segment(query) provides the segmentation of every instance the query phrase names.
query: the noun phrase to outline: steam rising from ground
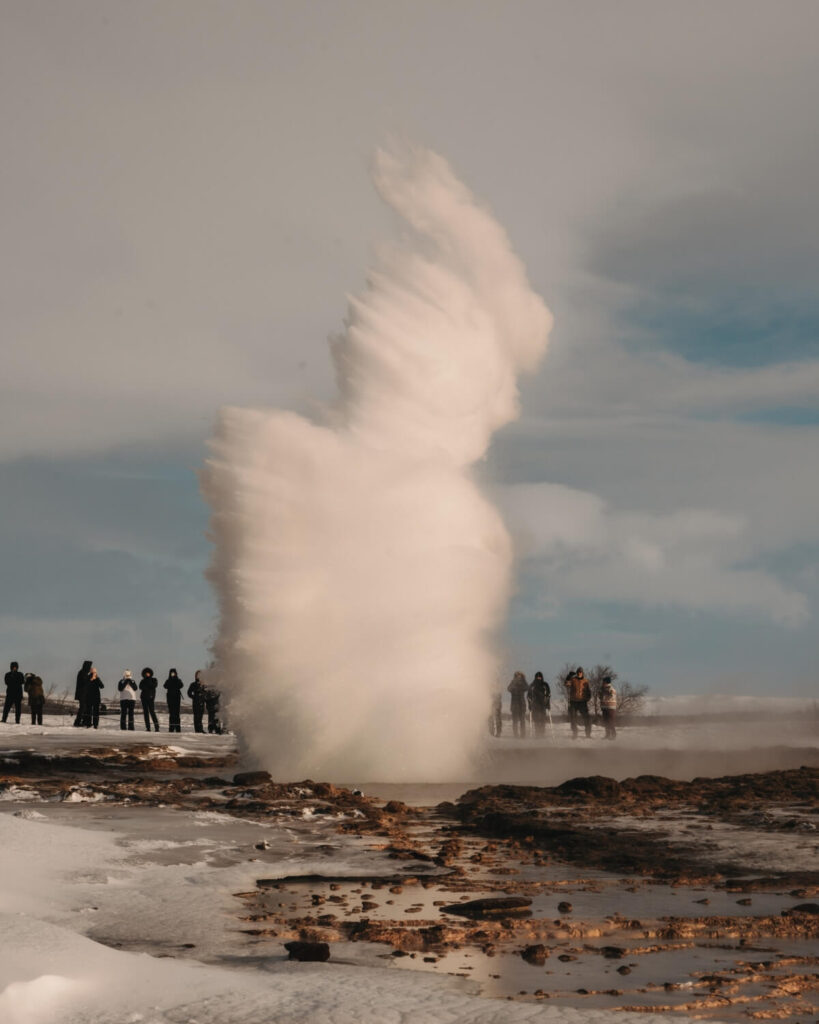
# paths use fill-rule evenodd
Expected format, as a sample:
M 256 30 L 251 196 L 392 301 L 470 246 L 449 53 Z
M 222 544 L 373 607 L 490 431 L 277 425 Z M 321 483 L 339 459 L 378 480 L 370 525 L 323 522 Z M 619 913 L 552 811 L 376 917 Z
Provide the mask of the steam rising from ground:
M 324 426 L 289 412 L 224 408 L 203 477 L 203 490 L 212 508 L 213 561 L 209 573 L 221 606 L 215 650 L 217 676 L 228 699 L 231 718 L 259 762 L 279 776 L 422 781 L 467 778 L 472 750 L 485 729 L 488 697 L 497 671 L 492 636 L 506 614 L 513 552 L 503 521 L 471 479 L 470 466 L 486 453 L 493 431 L 518 416 L 517 374 L 534 369 L 545 349 L 552 316 L 530 286 L 502 228 L 476 202 L 443 159 L 427 150 L 377 153 L 373 179 L 382 197 L 407 223 L 404 237 L 380 251 L 363 294 L 350 300 L 345 333 L 331 343 L 341 399 Z

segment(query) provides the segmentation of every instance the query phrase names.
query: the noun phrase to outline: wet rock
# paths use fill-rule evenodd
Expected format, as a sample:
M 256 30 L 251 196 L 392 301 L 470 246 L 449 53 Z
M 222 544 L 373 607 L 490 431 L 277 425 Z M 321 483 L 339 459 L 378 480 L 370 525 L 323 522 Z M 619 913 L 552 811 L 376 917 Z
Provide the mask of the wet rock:
M 234 775 L 233 780 L 233 784 L 237 786 L 257 786 L 272 782 L 272 777 L 268 771 L 250 771 L 248 772 L 241 772 Z
M 632 970 L 629 966 L 624 965 L 617 968 L 617 972 L 621 975 L 629 975 Z
M 409 811 L 409 807 L 404 802 L 397 800 L 390 800 L 384 807 L 384 812 L 391 815 L 406 815 Z
M 555 788 L 561 796 L 569 796 L 573 798 L 605 799 L 617 799 L 620 794 L 620 784 L 613 778 L 594 775 L 596 776 L 580 777 L 570 779 Z
M 752 899 L 748 897 L 740 899 L 736 901 L 737 905 L 744 906 L 748 906 L 752 905 Z
M 526 947 L 519 953 L 523 960 L 533 965 L 542 966 L 550 954 L 548 948 L 542 944 L 533 944 Z
M 284 948 L 288 950 L 290 960 L 295 960 L 305 962 L 326 962 L 330 957 L 330 951 L 328 943 L 320 942 L 291 941 L 284 944 Z
M 573 908 L 572 903 L 565 901 L 563 901 L 558 904 L 557 910 L 562 914 L 567 914 L 572 912 Z
M 565 963 L 568 962 L 572 962 L 577 960 L 576 956 L 569 954 L 562 954 L 558 956 L 558 960 Z
M 491 918 L 511 915 L 529 915 L 532 899 L 525 897 L 491 897 L 452 904 L 441 908 L 443 912 L 462 916 L 482 918 L 487 917 Z
M 819 914 L 819 904 L 815 903 L 802 903 L 782 912 L 784 917 L 795 913 L 810 914 L 814 915 Z
M 618 946 L 609 945 L 601 947 L 601 952 L 604 957 L 608 959 L 621 959 L 625 954 L 625 949 Z

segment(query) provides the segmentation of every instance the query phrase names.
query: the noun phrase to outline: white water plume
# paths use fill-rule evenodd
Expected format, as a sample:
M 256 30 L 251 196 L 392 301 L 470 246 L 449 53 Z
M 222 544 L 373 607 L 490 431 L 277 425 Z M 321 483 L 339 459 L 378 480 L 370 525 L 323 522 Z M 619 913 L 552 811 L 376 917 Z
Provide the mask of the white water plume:
M 318 777 L 338 780 L 423 781 L 469 778 L 470 757 L 486 727 L 489 694 L 497 674 L 493 637 L 504 617 L 510 592 L 512 549 L 503 521 L 472 480 L 470 466 L 485 454 L 493 432 L 518 414 L 517 373 L 534 370 L 545 349 L 552 318 L 541 299 L 534 294 L 502 228 L 476 201 L 442 158 L 427 150 L 376 153 L 374 180 L 383 199 L 405 220 L 408 229 L 400 240 L 381 250 L 362 295 L 350 299 L 345 333 L 331 343 L 341 399 L 324 426 L 287 411 L 225 408 L 202 476 L 215 550 L 209 574 L 221 605 L 214 671 L 227 699 L 231 723 L 241 733 L 255 759 L 279 778 Z

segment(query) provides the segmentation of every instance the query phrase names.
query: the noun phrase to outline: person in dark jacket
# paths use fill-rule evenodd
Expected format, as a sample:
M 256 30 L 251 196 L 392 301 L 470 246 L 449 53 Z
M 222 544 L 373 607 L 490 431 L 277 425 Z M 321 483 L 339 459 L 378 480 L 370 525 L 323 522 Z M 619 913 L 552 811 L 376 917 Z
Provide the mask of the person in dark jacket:
M 88 718 L 88 706 L 87 702 L 88 690 L 88 680 L 92 664 L 92 660 L 85 660 L 77 675 L 76 680 L 75 695 L 74 699 L 78 702 L 78 710 L 74 723 L 74 727 L 80 727 L 85 726 Z
M 527 695 L 529 707 L 532 718 L 533 729 L 535 737 L 543 737 L 545 733 L 545 728 L 550 708 L 550 688 L 541 671 L 537 671 L 531 684 Z
M 194 731 L 201 734 L 205 731 L 203 725 L 203 717 L 205 710 L 205 687 L 200 678 L 202 670 L 197 670 L 195 674 L 195 679 L 189 686 L 187 692 L 187 696 L 191 699 L 192 703 L 194 726 Z
M 221 734 L 223 730 L 219 718 L 219 713 L 220 691 L 214 687 L 209 686 L 205 688 L 205 701 L 208 717 L 208 724 L 207 729 L 208 733 Z
M 31 715 L 31 725 L 43 725 L 43 711 L 45 700 L 43 682 L 41 677 L 28 672 L 25 676 L 24 688 L 28 696 L 29 708 Z
M 151 732 L 151 722 L 152 720 L 156 731 L 160 731 L 155 708 L 155 700 L 157 685 L 157 681 L 151 668 L 147 667 L 142 670 L 139 686 L 146 730 Z
M 102 680 L 99 677 L 96 669 L 93 666 L 90 670 L 87 685 L 87 714 L 86 727 L 98 728 L 99 722 L 101 699 L 101 691 L 104 685 Z
M 15 723 L 20 724 L 24 683 L 24 676 L 19 670 L 19 666 L 16 661 L 10 663 L 10 670 L 6 673 L 4 678 L 6 689 L 6 693 L 1 722 L 6 723 L 11 707 L 15 709 Z
M 515 737 L 525 738 L 526 732 L 526 699 L 529 687 L 523 672 L 515 671 L 512 681 L 508 685 L 507 689 L 511 696 L 511 708 L 513 731 Z
M 175 668 L 170 668 L 168 677 L 163 685 L 167 692 L 167 703 L 169 715 L 169 732 L 181 732 L 181 701 L 183 685 L 182 680 L 178 678 L 177 671 Z
M 130 670 L 125 670 L 122 677 L 118 683 L 118 689 L 120 696 L 120 730 L 134 731 L 134 709 L 138 691 L 137 684 L 133 679 Z
M 570 674 L 567 678 L 565 684 L 567 690 L 569 719 L 573 738 L 576 739 L 578 734 L 578 717 L 583 717 L 586 739 L 591 737 L 591 722 L 588 709 L 588 704 L 591 697 L 590 685 L 582 667 L 578 667 L 575 672 Z

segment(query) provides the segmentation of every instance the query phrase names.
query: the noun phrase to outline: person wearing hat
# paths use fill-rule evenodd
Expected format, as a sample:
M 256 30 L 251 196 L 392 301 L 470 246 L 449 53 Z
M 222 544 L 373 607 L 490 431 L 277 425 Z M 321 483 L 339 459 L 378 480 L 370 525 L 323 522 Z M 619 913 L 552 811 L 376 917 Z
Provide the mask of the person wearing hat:
M 151 721 L 158 733 L 159 725 L 155 709 L 155 699 L 157 687 L 157 681 L 151 668 L 147 667 L 142 669 L 139 687 L 146 730 L 151 732 Z
M 137 685 L 133 679 L 130 670 L 125 670 L 118 684 L 118 690 L 120 694 L 120 729 L 134 731 L 134 709 L 138 690 Z
M 600 702 L 603 722 L 605 730 L 605 738 L 613 741 L 616 737 L 616 729 L 615 724 L 617 704 L 617 694 L 612 684 L 612 680 L 611 676 L 605 676 L 602 681 L 600 693 Z
M 590 685 L 582 667 L 578 667 L 575 671 L 568 676 L 565 684 L 568 694 L 568 706 L 569 720 L 573 738 L 576 739 L 578 734 L 578 717 L 583 717 L 586 739 L 591 737 L 591 722 L 589 714 L 588 705 L 591 695 Z
M 176 668 L 170 668 L 168 677 L 163 685 L 167 692 L 166 700 L 169 714 L 169 732 L 181 732 L 181 702 L 183 683 L 179 677 Z

